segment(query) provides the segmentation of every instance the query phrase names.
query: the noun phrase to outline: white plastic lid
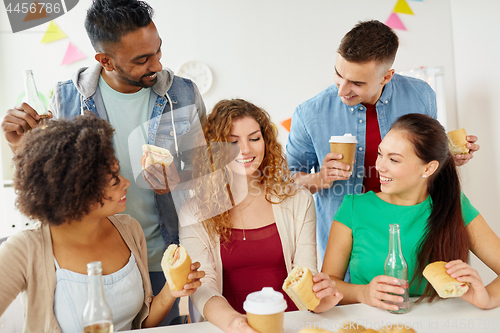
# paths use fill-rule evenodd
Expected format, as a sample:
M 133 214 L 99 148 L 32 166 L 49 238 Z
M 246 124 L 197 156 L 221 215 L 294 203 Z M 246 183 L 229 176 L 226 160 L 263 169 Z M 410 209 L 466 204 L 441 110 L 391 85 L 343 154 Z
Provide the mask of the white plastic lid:
M 357 143 L 356 137 L 350 134 L 351 133 L 347 133 L 343 135 L 345 136 L 331 136 L 330 141 L 328 142 L 343 143 Z
M 246 299 L 243 304 L 244 310 L 248 313 L 259 315 L 269 315 L 279 313 L 285 311 L 287 307 L 287 303 L 284 299 L 283 294 L 274 290 L 272 287 L 265 287 L 260 291 L 254 292 L 247 295 Z

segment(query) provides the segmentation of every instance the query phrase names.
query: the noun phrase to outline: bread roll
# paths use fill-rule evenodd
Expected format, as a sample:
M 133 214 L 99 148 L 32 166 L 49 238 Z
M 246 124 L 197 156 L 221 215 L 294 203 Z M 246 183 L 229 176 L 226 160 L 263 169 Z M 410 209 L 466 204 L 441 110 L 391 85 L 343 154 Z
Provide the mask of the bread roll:
M 186 283 L 192 282 L 188 277 L 188 276 L 191 271 L 190 267 L 192 262 L 184 247 L 181 245 L 171 244 L 165 251 L 161 262 L 161 266 L 166 278 L 170 290 L 175 291 L 181 291 Z
M 173 161 L 173 157 L 167 149 L 152 145 L 146 144 L 142 146 L 143 154 L 141 161 L 142 168 L 145 169 L 150 165 L 161 164 L 168 168 Z
M 285 291 L 295 304 L 299 310 L 314 310 L 318 306 L 320 302 L 312 288 L 314 284 L 312 278 L 312 274 L 307 267 L 302 267 L 296 266 L 290 273 L 283 283 L 282 289 Z
M 447 269 L 445 268 L 446 262 L 442 261 L 437 261 L 426 266 L 423 272 L 423 275 L 433 287 L 441 298 L 460 297 L 468 291 L 469 287 L 467 283 L 460 282 L 454 278 L 453 278 L 447 273 Z
M 361 325 L 359 325 L 353 322 L 347 322 L 342 324 L 342 328 L 337 331 L 337 333 L 417 333 L 411 328 L 407 328 L 403 327 L 399 328 L 396 326 L 389 328 L 382 328 L 378 330 L 368 329 Z
M 463 128 L 448 132 L 447 136 L 448 136 L 449 149 L 453 156 L 454 156 L 458 154 L 466 154 L 470 151 L 469 150 L 466 146 L 467 142 L 466 136 L 467 136 L 466 132 L 464 128 Z

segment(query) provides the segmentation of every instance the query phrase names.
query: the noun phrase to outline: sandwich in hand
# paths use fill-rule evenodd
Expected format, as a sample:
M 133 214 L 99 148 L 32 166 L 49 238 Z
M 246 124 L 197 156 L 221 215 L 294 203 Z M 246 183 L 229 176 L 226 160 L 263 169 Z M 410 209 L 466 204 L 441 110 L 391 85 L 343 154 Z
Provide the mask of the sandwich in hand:
M 171 291 L 182 291 L 185 284 L 192 281 L 187 277 L 191 271 L 191 259 L 182 245 L 172 244 L 166 249 L 161 262 L 161 266 L 165 275 L 168 284 Z
M 465 146 L 468 142 L 466 138 L 467 134 L 464 128 L 448 132 L 447 136 L 448 136 L 449 149 L 453 156 L 457 155 L 458 154 L 469 154 L 469 149 Z
M 173 157 L 167 149 L 152 145 L 146 144 L 142 146 L 143 154 L 141 161 L 142 167 L 144 171 L 149 165 L 153 165 L 160 164 L 168 168 L 173 161 Z
M 468 291 L 469 287 L 467 283 L 460 282 L 454 278 L 453 278 L 447 273 L 447 269 L 445 268 L 446 262 L 442 261 L 437 261 L 426 266 L 423 272 L 423 275 L 433 287 L 441 298 L 460 297 Z
M 318 306 L 320 302 L 312 288 L 314 284 L 312 274 L 307 267 L 295 267 L 284 281 L 282 288 L 285 291 L 295 304 L 299 310 L 314 310 Z

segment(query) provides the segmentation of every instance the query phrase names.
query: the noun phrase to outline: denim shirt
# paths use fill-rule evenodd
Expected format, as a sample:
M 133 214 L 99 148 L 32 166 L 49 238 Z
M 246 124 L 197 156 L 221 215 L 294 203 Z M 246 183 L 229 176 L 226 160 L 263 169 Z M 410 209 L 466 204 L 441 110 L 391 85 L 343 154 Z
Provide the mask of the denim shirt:
M 358 143 L 352 175 L 348 180 L 340 180 L 333 183 L 332 187 L 318 191 L 314 196 L 317 210 L 317 237 L 320 258 L 324 257 L 330 229 L 333 218 L 345 195 L 362 193 L 363 187 L 366 127 L 366 108 L 361 104 L 350 106 L 343 103 L 338 95 L 338 90 L 335 85 L 329 87 L 318 95 L 298 106 L 293 114 L 291 127 L 286 148 L 289 169 L 293 173 L 299 172 L 311 173 L 313 169 L 318 172 L 325 157 L 330 151 L 329 140 L 331 136 L 341 136 L 348 132 L 356 136 Z M 387 134 L 391 126 L 400 116 L 410 113 L 421 113 L 437 118 L 437 110 L 435 93 L 427 83 L 421 80 L 394 74 L 393 79 L 386 84 L 380 97 L 376 104 L 377 117 L 382 139 Z
M 194 147 L 204 144 L 203 139 L 202 125 L 206 120 L 206 109 L 198 89 L 194 83 L 190 80 L 176 76 L 168 68 L 157 73 L 157 82 L 153 85 L 150 100 L 148 131 L 148 144 L 153 144 L 168 149 L 174 157 L 174 163 L 178 171 L 185 170 L 192 170 Z M 54 118 L 73 118 L 88 110 L 92 112 L 102 119 L 108 120 L 108 118 L 98 85 L 98 81 L 102 65 L 97 64 L 92 67 L 79 69 L 71 80 L 59 82 L 54 90 L 54 94 L 51 101 Z M 178 216 L 177 211 L 181 206 L 185 197 L 185 191 L 176 191 L 161 195 L 155 194 L 155 202 L 160 230 L 166 246 L 172 243 L 179 243 L 178 228 Z

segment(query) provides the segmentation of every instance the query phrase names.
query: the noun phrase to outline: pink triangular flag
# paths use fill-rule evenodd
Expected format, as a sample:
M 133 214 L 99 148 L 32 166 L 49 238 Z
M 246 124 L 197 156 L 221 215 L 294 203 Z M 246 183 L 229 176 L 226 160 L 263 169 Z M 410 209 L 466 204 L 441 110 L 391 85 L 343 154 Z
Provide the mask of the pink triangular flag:
M 66 53 L 63 60 L 61 64 L 63 65 L 72 63 L 82 59 L 86 57 L 79 49 L 70 42 L 66 51 Z
M 396 13 L 392 13 L 388 19 L 385 23 L 389 27 L 394 29 L 407 30 L 403 24 L 399 17 Z

